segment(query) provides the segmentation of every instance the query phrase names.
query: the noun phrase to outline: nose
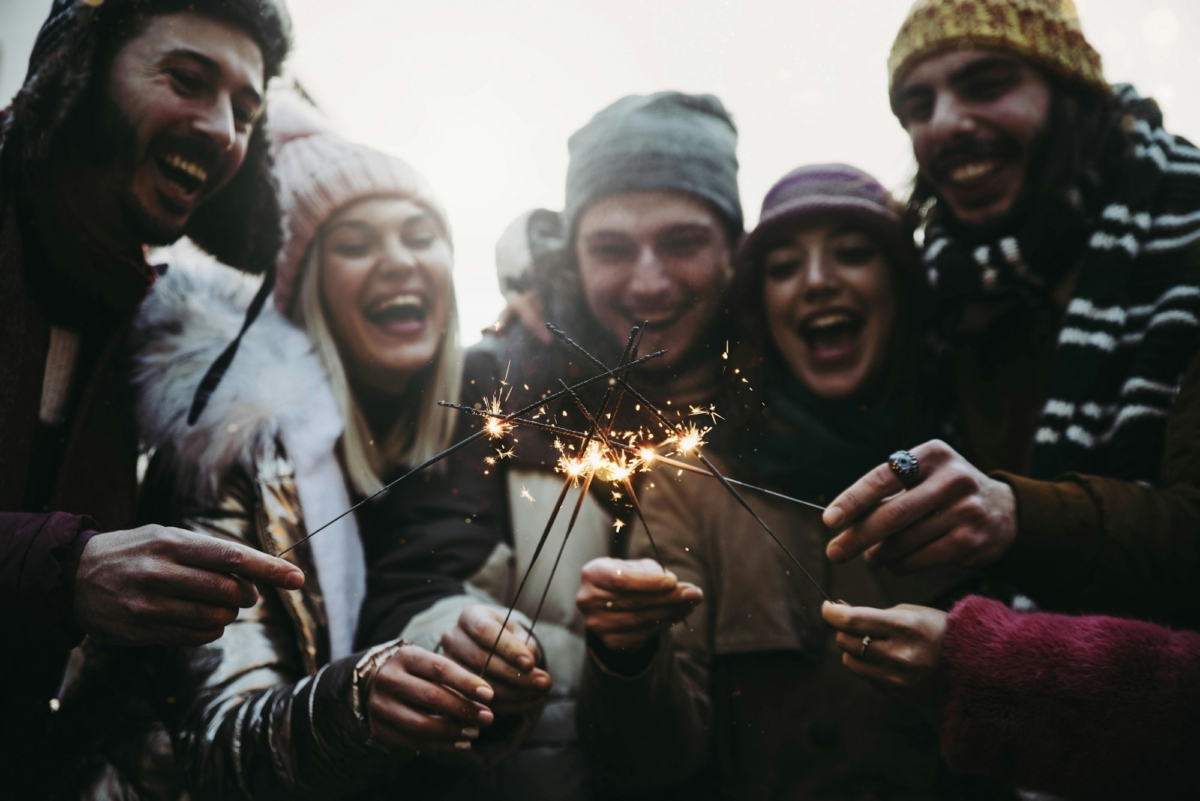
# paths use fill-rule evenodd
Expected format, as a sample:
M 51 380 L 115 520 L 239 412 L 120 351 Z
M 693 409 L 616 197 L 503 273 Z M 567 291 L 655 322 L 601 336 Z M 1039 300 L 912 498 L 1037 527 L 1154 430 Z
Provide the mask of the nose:
M 629 286 L 630 294 L 639 299 L 650 299 L 663 296 L 669 293 L 671 282 L 665 265 L 655 252 L 652 246 L 647 245 L 642 247 L 635 265 Z
M 404 278 L 417 269 L 417 261 L 412 251 L 404 245 L 399 236 L 392 235 L 386 239 L 384 251 L 379 265 L 379 269 L 382 276 Z
M 806 299 L 811 300 L 821 299 L 837 292 L 840 285 L 834 263 L 830 253 L 823 247 L 816 247 L 809 250 L 803 270 L 804 291 Z
M 199 111 L 193 122 L 193 128 L 210 140 L 218 150 L 224 151 L 232 150 L 237 141 L 236 125 L 232 99 L 226 96 L 218 96 L 209 104 Z
M 975 119 L 966 106 L 957 96 L 954 92 L 942 91 L 936 95 L 929 125 L 931 133 L 939 137 L 951 137 L 973 131 L 976 126 Z

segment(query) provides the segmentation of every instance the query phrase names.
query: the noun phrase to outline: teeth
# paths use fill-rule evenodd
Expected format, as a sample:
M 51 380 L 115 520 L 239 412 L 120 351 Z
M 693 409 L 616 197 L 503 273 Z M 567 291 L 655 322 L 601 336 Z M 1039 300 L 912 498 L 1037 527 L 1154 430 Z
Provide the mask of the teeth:
M 999 163 L 995 160 L 990 159 L 988 160 L 967 163 L 954 168 L 950 172 L 949 177 L 951 181 L 958 182 L 968 182 L 977 179 L 994 171 Z
M 845 311 L 835 311 L 821 314 L 814 317 L 805 322 L 805 327 L 811 330 L 817 330 L 824 329 L 844 324 L 852 324 L 854 321 L 854 316 Z
M 207 180 L 208 174 L 206 170 L 199 165 L 193 162 L 188 160 L 177 154 L 171 154 L 164 159 L 169 165 L 186 173 L 202 182 Z
M 377 303 L 372 306 L 372 313 L 379 312 L 391 308 L 411 308 L 422 309 L 424 306 L 424 302 L 421 296 L 413 294 L 406 294 L 404 295 L 397 295 Z

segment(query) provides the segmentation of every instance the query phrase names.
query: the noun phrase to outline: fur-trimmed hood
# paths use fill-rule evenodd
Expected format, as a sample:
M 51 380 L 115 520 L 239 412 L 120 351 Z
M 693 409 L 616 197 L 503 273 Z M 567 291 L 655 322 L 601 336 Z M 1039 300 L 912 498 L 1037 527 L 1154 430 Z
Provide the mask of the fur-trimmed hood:
M 161 450 L 175 474 L 179 491 L 200 502 L 214 499 L 221 478 L 233 467 L 244 467 L 254 476 L 256 460 L 274 451 L 275 443 L 302 439 L 327 455 L 342 432 L 342 420 L 324 372 L 305 332 L 268 305 L 244 338 L 238 354 L 196 425 L 186 423 L 195 388 L 211 364 L 237 333 L 259 282 L 223 265 L 184 240 L 155 254 L 169 266 L 137 313 L 132 335 L 132 364 L 139 430 L 143 445 Z M 304 460 L 305 453 L 288 453 L 293 460 Z

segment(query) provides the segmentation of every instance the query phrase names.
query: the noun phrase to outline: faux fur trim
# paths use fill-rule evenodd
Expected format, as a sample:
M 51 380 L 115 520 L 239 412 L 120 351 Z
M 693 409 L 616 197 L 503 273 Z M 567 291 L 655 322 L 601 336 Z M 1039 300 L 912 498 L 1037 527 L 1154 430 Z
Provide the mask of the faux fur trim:
M 286 431 L 319 432 L 332 443 L 340 433 L 341 421 L 326 376 L 305 333 L 268 304 L 244 338 L 237 354 L 208 407 L 193 427 L 186 422 L 195 389 L 212 362 L 236 335 L 259 282 L 223 265 L 185 240 L 156 254 L 157 260 L 165 259 L 169 267 L 140 308 L 133 329 L 132 371 L 137 397 L 137 415 L 142 443 L 162 453 L 175 473 L 178 492 L 201 503 L 215 499 L 220 480 L 233 468 L 241 466 L 256 475 L 255 461 L 271 453 Z

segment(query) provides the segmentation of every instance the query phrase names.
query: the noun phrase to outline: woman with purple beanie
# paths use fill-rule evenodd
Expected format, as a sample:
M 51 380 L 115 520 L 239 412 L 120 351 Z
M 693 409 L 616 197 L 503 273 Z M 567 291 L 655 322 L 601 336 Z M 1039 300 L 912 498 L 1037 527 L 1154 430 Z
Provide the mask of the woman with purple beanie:
M 817 511 L 748 490 L 745 496 L 811 575 L 810 582 L 722 488 L 707 476 L 658 470 L 645 507 L 646 521 L 667 569 L 703 590 L 704 601 L 686 621 L 647 643 L 592 639 L 579 714 L 579 730 L 596 765 L 626 784 L 643 789 L 692 778 L 694 785 L 744 798 L 1008 798 L 1004 788 L 952 777 L 939 761 L 936 728 L 920 708 L 891 700 L 867 685 L 847 681 L 833 633 L 820 619 L 822 594 L 883 607 L 913 599 L 941 606 L 965 577 L 961 572 L 900 579 L 858 561 L 834 567 L 823 556 L 827 535 Z M 729 354 L 728 387 L 710 441 L 710 454 L 727 475 L 815 504 L 827 500 L 912 437 L 932 433 L 937 408 L 914 394 L 922 359 L 921 284 L 911 231 L 889 193 L 871 176 L 848 165 L 803 166 L 782 177 L 764 199 L 760 222 L 739 246 L 739 300 L 745 340 Z M 654 554 L 644 526 L 638 525 L 630 541 L 630 560 L 648 559 Z M 605 632 L 604 614 L 589 617 L 589 629 Z

